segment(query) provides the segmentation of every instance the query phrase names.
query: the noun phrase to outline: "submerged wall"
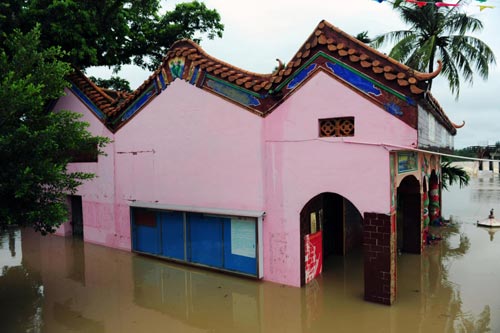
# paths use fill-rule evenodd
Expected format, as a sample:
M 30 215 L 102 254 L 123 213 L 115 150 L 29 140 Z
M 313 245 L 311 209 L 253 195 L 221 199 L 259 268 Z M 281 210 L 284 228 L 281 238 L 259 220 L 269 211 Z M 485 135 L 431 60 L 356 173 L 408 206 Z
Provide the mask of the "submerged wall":
M 351 201 L 363 216 L 365 212 L 388 214 L 390 210 L 389 150 L 381 144 L 408 146 L 417 143 L 417 131 L 407 125 L 375 104 L 362 97 L 350 88 L 321 72 L 316 75 L 265 119 L 266 175 L 266 219 L 264 224 L 265 278 L 270 280 L 293 285 L 300 286 L 300 227 L 299 214 L 306 203 L 315 196 L 324 192 L 331 192 L 339 194 Z M 332 117 L 355 117 L 355 135 L 351 137 L 319 137 L 319 129 L 318 120 Z
M 80 171 L 94 173 L 96 178 L 83 183 L 75 194 L 82 196 L 82 203 L 84 227 L 84 240 L 90 242 L 122 249 L 130 250 L 130 230 L 129 223 L 116 212 L 115 193 L 115 145 L 113 141 L 104 148 L 105 155 L 98 156 L 98 162 L 82 163 L 72 163 L 68 165 L 68 172 Z M 72 91 L 66 89 L 66 96 L 60 99 L 53 110 L 67 109 L 82 115 L 81 120 L 89 124 L 88 130 L 94 135 L 107 137 L 114 141 L 114 136 L 96 115 L 84 105 Z M 72 226 L 67 223 L 60 227 L 57 234 L 69 234 Z
M 95 115 L 70 92 L 57 103 L 56 110 L 66 108 L 83 114 L 93 134 L 107 136 L 114 141 L 105 148 L 107 156 L 99 156 L 99 163 L 80 163 L 70 165 L 70 170 L 94 172 L 97 177 L 81 186 L 77 194 L 83 197 L 84 240 L 112 247 L 131 250 L 130 207 L 139 204 L 154 207 L 171 205 L 201 209 L 222 209 L 234 211 L 264 211 L 263 240 L 264 279 L 296 286 L 301 284 L 300 211 L 311 198 L 323 192 L 337 193 L 349 200 L 362 213 L 390 214 L 391 208 L 391 188 L 389 146 L 409 146 L 417 143 L 417 131 L 347 86 L 320 71 L 264 119 L 232 103 L 180 80 L 175 81 L 113 135 Z M 318 120 L 332 117 L 355 117 L 355 135 L 351 137 L 319 137 Z M 69 233 L 63 225 L 59 233 Z

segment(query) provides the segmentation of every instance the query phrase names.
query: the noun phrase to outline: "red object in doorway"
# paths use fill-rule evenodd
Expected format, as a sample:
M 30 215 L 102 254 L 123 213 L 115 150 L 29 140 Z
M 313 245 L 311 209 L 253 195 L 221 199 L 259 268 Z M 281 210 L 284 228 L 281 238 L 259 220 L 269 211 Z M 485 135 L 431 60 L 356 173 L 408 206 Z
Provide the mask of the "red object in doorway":
M 313 234 L 309 234 L 304 237 L 305 255 L 305 283 L 308 283 L 316 277 L 321 274 L 322 270 L 322 260 L 323 262 L 322 253 L 322 233 L 323 232 L 319 231 Z

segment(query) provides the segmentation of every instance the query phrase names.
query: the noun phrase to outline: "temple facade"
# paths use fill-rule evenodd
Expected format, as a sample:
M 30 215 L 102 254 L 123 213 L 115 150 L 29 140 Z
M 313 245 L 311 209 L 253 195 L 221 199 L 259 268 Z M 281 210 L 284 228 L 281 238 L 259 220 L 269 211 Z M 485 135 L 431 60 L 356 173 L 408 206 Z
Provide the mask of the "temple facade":
M 72 85 L 55 106 L 55 110 L 66 109 L 80 113 L 93 134 L 109 137 L 112 141 L 98 159 L 69 164 L 70 171 L 94 172 L 97 177 L 83 184 L 76 195 L 68 197 L 72 218 L 56 232 L 61 235 L 82 234 L 85 241 L 172 260 L 299 287 L 311 282 L 322 272 L 324 258 L 333 255 L 347 255 L 355 251 L 363 252 L 365 300 L 388 304 L 395 302 L 397 291 L 397 251 L 420 253 L 425 245 L 429 222 L 440 217 L 441 168 L 439 152 L 452 150 L 456 128 L 427 89 L 428 82 L 440 72 L 420 73 L 378 52 L 323 20 L 287 64 L 282 64 L 271 74 L 248 72 L 210 56 L 190 40 L 181 40 L 172 46 L 158 69 L 133 93 L 125 93 L 100 88 L 77 70 L 69 77 Z

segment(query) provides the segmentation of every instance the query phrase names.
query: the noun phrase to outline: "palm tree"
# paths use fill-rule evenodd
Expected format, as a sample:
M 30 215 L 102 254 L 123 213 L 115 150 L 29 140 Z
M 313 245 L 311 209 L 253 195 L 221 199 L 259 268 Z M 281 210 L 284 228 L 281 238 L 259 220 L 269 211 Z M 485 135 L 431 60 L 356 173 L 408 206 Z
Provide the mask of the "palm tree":
M 358 40 L 366 44 L 368 44 L 372 42 L 372 39 L 369 37 L 368 32 L 369 31 L 363 31 L 359 33 L 354 37 Z
M 489 65 L 496 63 L 494 53 L 487 44 L 475 37 L 466 34 L 482 31 L 483 25 L 481 21 L 463 12 L 460 6 L 455 7 L 435 6 L 433 2 L 437 2 L 441 0 L 428 0 L 427 5 L 419 7 L 415 4 L 409 3 L 402 0 L 394 0 L 394 9 L 399 12 L 403 21 L 409 25 L 409 29 L 389 32 L 375 37 L 371 45 L 377 48 L 388 42 L 396 42 L 390 51 L 389 56 L 419 71 L 428 72 L 433 72 L 436 60 L 441 59 L 443 64 L 442 73 L 448 81 L 452 92 L 458 100 L 460 89 L 460 78 L 472 84 L 474 70 L 484 79 L 487 79 L 489 72 Z M 427 90 L 432 89 L 430 81 Z M 461 0 L 457 4 L 465 2 Z
M 469 183 L 470 177 L 464 169 L 456 165 L 452 165 L 453 161 L 443 156 L 441 164 L 442 183 L 443 189 L 447 190 L 449 186 L 453 185 L 454 183 L 458 183 L 460 188 L 467 186 Z

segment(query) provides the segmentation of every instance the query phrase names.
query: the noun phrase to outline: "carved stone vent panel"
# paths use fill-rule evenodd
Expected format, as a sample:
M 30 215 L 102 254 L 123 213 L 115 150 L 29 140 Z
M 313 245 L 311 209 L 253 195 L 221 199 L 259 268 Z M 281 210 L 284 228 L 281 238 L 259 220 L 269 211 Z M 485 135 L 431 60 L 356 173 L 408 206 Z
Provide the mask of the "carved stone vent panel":
M 340 118 L 319 119 L 319 127 L 320 137 L 339 137 L 354 136 L 354 128 L 355 130 L 354 121 L 354 117 L 344 117 Z

